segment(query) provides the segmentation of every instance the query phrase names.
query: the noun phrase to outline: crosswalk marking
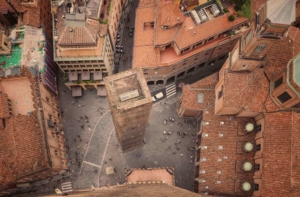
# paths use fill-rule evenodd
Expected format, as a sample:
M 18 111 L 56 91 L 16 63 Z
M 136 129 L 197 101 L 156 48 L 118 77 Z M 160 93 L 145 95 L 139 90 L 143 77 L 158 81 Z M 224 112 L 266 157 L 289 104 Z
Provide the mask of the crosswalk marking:
M 177 84 L 173 83 L 166 86 L 166 98 L 168 98 L 176 94 L 176 85 Z
M 70 182 L 66 182 L 61 184 L 62 191 L 63 193 L 72 192 L 73 191 L 72 187 L 72 183 Z

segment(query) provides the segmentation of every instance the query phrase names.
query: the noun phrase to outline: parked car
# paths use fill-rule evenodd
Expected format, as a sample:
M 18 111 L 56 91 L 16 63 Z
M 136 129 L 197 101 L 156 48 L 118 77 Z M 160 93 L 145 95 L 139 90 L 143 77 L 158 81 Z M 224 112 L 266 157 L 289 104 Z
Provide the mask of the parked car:
M 162 92 L 157 93 L 156 95 L 152 96 L 152 100 L 153 102 L 158 100 L 162 98 L 164 97 L 162 96 L 164 96 Z

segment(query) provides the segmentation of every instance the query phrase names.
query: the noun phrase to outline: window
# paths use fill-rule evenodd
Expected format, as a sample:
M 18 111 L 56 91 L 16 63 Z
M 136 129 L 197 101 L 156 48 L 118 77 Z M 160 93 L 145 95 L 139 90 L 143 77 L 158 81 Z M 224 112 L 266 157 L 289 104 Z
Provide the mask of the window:
M 220 91 L 218 93 L 218 99 L 220 99 L 223 95 L 223 84 L 222 87 Z
M 254 189 L 255 191 L 259 191 L 259 184 L 254 184 Z
M 258 144 L 256 146 L 256 151 L 260 151 L 261 150 L 261 146 L 262 145 Z
M 154 21 L 152 22 L 145 22 L 144 25 L 144 30 L 149 30 L 154 29 Z
M 255 128 L 256 132 L 260 132 L 261 130 L 261 125 L 256 125 Z
M 50 101 L 48 97 L 46 97 L 46 101 L 49 102 L 50 102 Z
M 204 61 L 203 63 L 202 63 L 197 67 L 200 68 L 204 67 L 205 63 Z
M 254 53 L 260 53 L 261 52 L 265 49 L 266 45 L 267 44 L 259 44 L 254 51 Z
M 280 86 L 283 82 L 283 77 L 281 77 L 275 81 L 274 84 L 274 89 L 275 89 Z
M 284 103 L 292 98 L 287 92 L 285 92 L 283 93 L 276 98 L 282 103 Z
M 252 36 L 252 31 L 250 31 L 246 37 L 245 41 L 246 43 L 246 45 Z
M 260 164 L 255 164 L 254 169 L 255 171 L 259 171 L 260 169 Z

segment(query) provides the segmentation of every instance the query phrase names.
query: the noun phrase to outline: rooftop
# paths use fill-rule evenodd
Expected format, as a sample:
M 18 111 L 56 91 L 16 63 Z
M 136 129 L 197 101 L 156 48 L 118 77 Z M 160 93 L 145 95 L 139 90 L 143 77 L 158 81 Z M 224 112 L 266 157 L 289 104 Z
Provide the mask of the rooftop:
M 109 76 L 104 79 L 107 92 L 111 99 L 113 104 L 115 104 L 117 108 L 130 107 L 130 108 L 150 102 L 152 102 L 150 92 L 146 83 L 143 73 L 140 69 L 132 69 L 127 71 L 126 71 Z
M 181 108 L 185 109 L 196 110 L 203 110 L 210 106 L 212 104 L 215 97 L 215 92 L 214 88 L 218 81 L 219 77 L 218 78 L 218 73 L 214 73 L 214 74 L 209 76 L 190 85 L 187 85 L 183 86 L 182 91 L 182 95 Z M 199 94 L 203 94 L 203 102 L 198 102 L 198 96 Z
M 298 159 L 300 143 L 300 136 L 298 131 L 300 130 L 300 114 L 296 112 L 277 112 L 275 113 L 264 113 L 265 121 L 264 146 L 263 155 L 262 192 L 262 196 L 299 196 L 300 182 L 300 176 L 299 172 L 300 166 Z
M 127 183 L 148 182 L 153 183 L 153 181 L 158 182 L 160 181 L 169 185 L 174 185 L 174 175 L 171 174 L 173 170 L 173 169 L 170 168 L 171 171 L 169 173 L 167 169 L 163 168 L 154 169 L 150 168 L 152 169 L 132 169 L 132 172 L 126 177 L 127 181 L 126 180 Z
M 39 128 L 36 124 L 37 119 L 33 116 L 21 115 L 13 116 L 9 118 L 5 118 L 5 128 L 1 130 L 0 135 L 0 181 L 1 185 L 6 185 L 12 182 L 21 177 L 43 168 L 47 167 L 46 158 L 46 154 L 43 150 L 44 143 L 42 135 L 39 134 Z
M 7 95 L 10 100 L 12 108 L 12 112 L 13 116 L 15 116 L 19 114 L 23 115 L 27 115 L 31 112 L 35 110 L 33 101 L 34 97 L 32 93 L 31 85 L 32 85 L 28 78 L 27 77 L 23 77 L 21 78 L 1 79 L 0 82 L 0 89 L 3 94 L 7 94 Z
M 11 52 L 9 55 L 1 55 L 0 58 L 0 64 L 3 68 L 7 69 L 11 67 L 19 66 L 21 62 L 22 54 L 22 50 L 19 45 L 13 45 Z
M 268 94 L 269 86 L 269 82 L 265 76 L 263 68 L 256 68 L 252 73 L 244 72 L 245 73 L 239 72 L 229 72 L 226 68 L 224 78 L 223 97 L 223 106 L 231 107 L 235 107 L 246 108 L 245 110 L 251 112 L 262 112 L 263 108 L 262 103 L 266 98 Z
M 58 12 L 54 14 L 53 19 L 55 23 L 54 30 L 57 34 L 54 33 L 55 49 L 55 58 L 66 58 L 77 57 L 81 58 L 88 57 L 93 57 L 94 59 L 98 59 L 102 57 L 103 53 L 103 47 L 106 41 L 104 36 L 107 34 L 107 25 L 103 24 L 100 24 L 98 20 L 91 18 L 87 17 L 88 13 L 81 14 L 76 11 L 69 13 L 66 12 L 67 7 L 64 3 L 58 7 L 57 11 Z M 74 50 L 75 47 L 78 50 Z
M 273 23 L 283 24 L 290 25 L 296 20 L 296 5 L 295 0 L 278 0 L 276 1 L 267 1 L 267 18 Z
M 222 116 L 214 115 L 214 104 L 203 112 L 203 117 L 201 125 L 201 131 L 202 135 L 201 142 L 200 157 L 199 191 L 202 193 L 207 192 L 211 194 L 244 195 L 248 197 L 249 193 L 242 192 L 239 185 L 245 181 L 252 182 L 253 178 L 253 171 L 246 172 L 241 169 L 244 162 L 249 161 L 254 167 L 254 151 L 246 152 L 243 149 L 244 143 L 249 142 L 254 143 L 255 133 L 245 134 L 244 129 L 245 124 L 249 122 L 254 123 L 254 120 L 249 118 L 235 118 L 232 116 Z
M 40 7 L 32 7 L 21 4 L 21 1 L 19 0 L 10 0 L 10 2 L 14 7 L 17 11 L 23 13 L 23 25 L 33 26 L 34 27 L 38 27 L 41 25 L 40 16 Z M 10 11 L 10 12 L 14 12 L 14 11 L 9 4 L 5 1 L 0 1 L 0 6 L 2 9 L 6 9 Z
M 183 49 L 195 44 L 212 36 L 229 30 L 236 26 L 246 23 L 249 19 L 241 17 L 237 17 L 235 21 L 229 22 L 227 13 L 222 15 L 223 10 L 218 14 L 214 16 L 211 7 L 204 7 L 204 12 L 209 20 L 200 24 L 196 23 L 191 14 L 185 14 L 181 12 L 178 6 L 170 1 L 159 1 L 156 3 L 153 1 L 141 1 L 136 12 L 135 32 L 134 41 L 134 50 L 133 67 L 148 67 L 167 66 L 172 63 L 185 58 L 192 54 L 188 52 L 181 55 L 177 55 L 174 49 L 171 48 L 164 51 L 160 51 L 159 46 L 174 43 L 179 49 Z M 203 50 L 208 44 L 206 44 L 193 50 L 194 52 Z M 211 42 L 220 42 L 225 39 L 223 37 L 214 41 Z M 233 8 L 229 8 L 230 13 L 234 12 Z M 170 14 L 177 17 L 169 17 Z M 158 12 L 154 12 L 157 8 Z M 213 6 L 209 4 L 208 6 Z

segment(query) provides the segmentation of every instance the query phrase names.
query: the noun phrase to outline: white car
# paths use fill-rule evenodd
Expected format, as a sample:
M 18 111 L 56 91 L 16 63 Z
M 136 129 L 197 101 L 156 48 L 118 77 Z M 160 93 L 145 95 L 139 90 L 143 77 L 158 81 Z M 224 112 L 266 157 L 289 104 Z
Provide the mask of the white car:
M 152 100 L 153 102 L 158 100 L 162 98 L 164 97 L 162 96 L 164 96 L 162 92 L 157 93 L 156 95 L 152 96 Z

